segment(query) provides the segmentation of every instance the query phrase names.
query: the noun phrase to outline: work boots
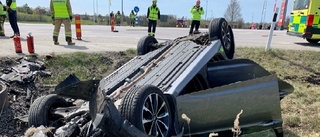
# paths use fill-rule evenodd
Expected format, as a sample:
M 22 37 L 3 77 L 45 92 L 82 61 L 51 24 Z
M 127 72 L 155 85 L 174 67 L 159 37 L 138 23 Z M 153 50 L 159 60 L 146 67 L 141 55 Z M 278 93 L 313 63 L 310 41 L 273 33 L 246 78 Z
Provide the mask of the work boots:
M 66 37 L 66 42 L 67 40 L 68 45 L 75 45 L 74 41 L 73 43 L 71 37 Z
M 53 36 L 54 45 L 59 45 L 58 38 L 58 36 Z

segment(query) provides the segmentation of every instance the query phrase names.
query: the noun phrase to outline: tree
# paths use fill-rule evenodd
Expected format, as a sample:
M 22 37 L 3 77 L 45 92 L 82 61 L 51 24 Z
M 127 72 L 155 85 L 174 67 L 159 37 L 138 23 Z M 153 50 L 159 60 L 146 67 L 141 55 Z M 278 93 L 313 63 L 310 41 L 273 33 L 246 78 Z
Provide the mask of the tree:
M 33 10 L 27 5 L 29 4 L 25 4 L 21 7 L 17 7 L 19 12 L 30 14 L 34 13 L 33 12 Z
M 242 19 L 241 10 L 240 4 L 238 0 L 230 0 L 230 2 L 226 11 L 225 12 L 224 16 L 227 21 L 230 22 L 231 26 L 234 27 L 233 24 L 234 26 L 234 22 L 239 21 L 237 20 Z
M 243 29 L 245 26 L 244 19 L 242 18 L 238 19 L 236 22 L 237 28 Z

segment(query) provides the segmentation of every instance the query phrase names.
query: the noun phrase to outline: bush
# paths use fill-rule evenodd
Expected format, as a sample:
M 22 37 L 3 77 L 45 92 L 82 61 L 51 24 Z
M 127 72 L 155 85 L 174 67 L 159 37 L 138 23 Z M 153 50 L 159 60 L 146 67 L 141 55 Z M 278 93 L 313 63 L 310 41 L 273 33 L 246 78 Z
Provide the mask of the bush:
M 17 15 L 17 17 L 18 21 L 22 21 L 33 22 L 51 22 L 51 18 L 50 16 L 40 15 L 30 14 L 22 13 L 18 12 Z

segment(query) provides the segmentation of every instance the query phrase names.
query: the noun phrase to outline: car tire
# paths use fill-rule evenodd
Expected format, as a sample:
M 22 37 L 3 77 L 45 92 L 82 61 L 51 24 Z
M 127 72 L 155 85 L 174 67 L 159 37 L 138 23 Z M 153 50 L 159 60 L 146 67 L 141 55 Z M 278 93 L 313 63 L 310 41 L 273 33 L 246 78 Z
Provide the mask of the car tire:
M 225 53 L 229 59 L 232 59 L 234 55 L 235 45 L 233 33 L 232 28 L 228 25 L 227 21 L 223 18 L 218 18 L 211 20 L 209 27 L 209 36 L 211 41 L 218 39 L 216 38 L 220 39 L 222 47 L 223 47 Z
M 145 133 L 152 136 L 156 136 L 157 132 L 166 137 L 170 137 L 172 129 L 172 116 L 169 105 L 168 101 L 160 89 L 154 86 L 150 85 L 139 87 L 135 87 L 129 90 L 124 97 L 121 104 L 120 109 L 120 114 L 128 120 L 139 129 Z
M 151 44 L 155 44 L 159 42 L 152 36 L 144 36 L 146 37 L 142 37 L 139 41 L 137 47 L 137 54 L 139 55 L 143 55 L 151 51 L 155 50 L 155 48 L 151 46 L 153 45 Z
M 51 114 L 50 112 L 52 108 L 63 107 L 67 107 L 68 105 L 67 101 L 61 97 L 55 94 L 52 94 L 44 96 L 38 98 L 34 101 L 30 107 L 29 111 L 28 122 L 29 127 L 35 126 L 33 127 L 38 127 L 42 125 L 47 127 L 48 126 L 59 127 L 61 123 L 59 123 L 62 117 L 58 115 Z
M 309 43 L 313 44 L 317 44 L 320 40 L 310 39 L 306 39 Z

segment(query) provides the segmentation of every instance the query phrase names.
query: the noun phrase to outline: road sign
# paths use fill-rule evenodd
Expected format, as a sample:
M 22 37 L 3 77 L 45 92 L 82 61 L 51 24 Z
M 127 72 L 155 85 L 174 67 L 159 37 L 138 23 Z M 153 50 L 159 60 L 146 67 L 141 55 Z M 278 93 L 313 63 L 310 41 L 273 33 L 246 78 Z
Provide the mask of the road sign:
M 134 12 L 137 12 L 135 13 L 139 12 L 139 7 L 137 6 L 134 7 Z

